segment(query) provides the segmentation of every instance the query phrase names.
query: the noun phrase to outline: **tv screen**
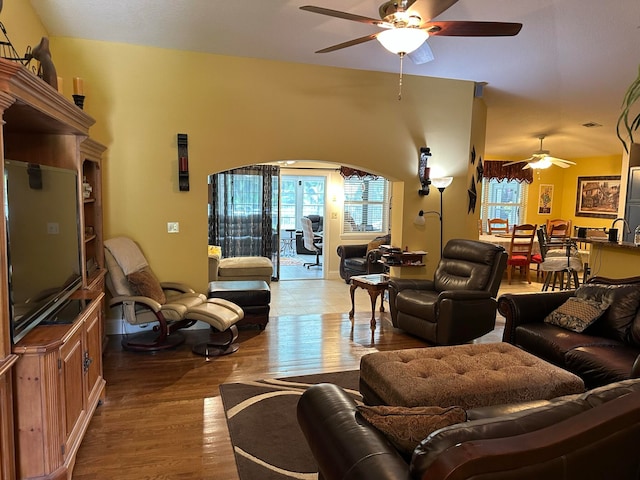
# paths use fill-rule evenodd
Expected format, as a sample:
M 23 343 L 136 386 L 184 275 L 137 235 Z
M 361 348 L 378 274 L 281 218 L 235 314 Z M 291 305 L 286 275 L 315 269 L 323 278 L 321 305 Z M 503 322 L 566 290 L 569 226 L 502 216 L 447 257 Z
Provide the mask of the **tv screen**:
M 77 171 L 40 165 L 12 160 L 5 160 L 4 178 L 5 182 L 5 195 L 4 202 L 8 241 L 8 273 L 10 300 L 10 317 L 13 342 L 17 342 L 31 329 L 63 307 L 66 300 L 81 284 L 81 271 Z

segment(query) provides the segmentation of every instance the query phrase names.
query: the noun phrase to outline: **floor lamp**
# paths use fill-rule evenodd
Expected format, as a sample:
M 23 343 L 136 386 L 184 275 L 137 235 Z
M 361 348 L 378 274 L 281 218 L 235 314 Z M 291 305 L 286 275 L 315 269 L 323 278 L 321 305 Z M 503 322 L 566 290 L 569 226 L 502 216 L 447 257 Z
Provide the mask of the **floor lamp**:
M 439 178 L 431 178 L 431 184 L 439 190 L 440 194 L 440 211 L 432 211 L 424 212 L 422 209 L 418 214 L 418 216 L 414 222 L 418 225 L 424 225 L 424 213 L 435 213 L 439 216 L 440 224 L 440 254 L 442 258 L 443 246 L 443 200 L 443 191 L 453 182 L 453 177 L 441 177 Z

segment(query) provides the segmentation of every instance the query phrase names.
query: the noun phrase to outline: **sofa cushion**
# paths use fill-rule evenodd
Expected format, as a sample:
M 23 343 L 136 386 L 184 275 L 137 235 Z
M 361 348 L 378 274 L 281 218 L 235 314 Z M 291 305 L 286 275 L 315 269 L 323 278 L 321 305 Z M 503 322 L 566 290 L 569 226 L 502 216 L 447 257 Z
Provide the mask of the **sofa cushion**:
M 576 297 L 607 303 L 611 306 L 604 315 L 588 329 L 587 333 L 616 339 L 625 342 L 632 342 L 631 326 L 640 305 L 640 289 L 638 285 L 625 284 L 621 285 L 591 284 L 587 283 L 579 287 L 576 291 Z
M 399 451 L 405 455 L 410 455 L 419 443 L 431 433 L 441 428 L 466 421 L 466 414 L 463 408 L 454 406 L 445 408 L 432 406 L 420 407 L 376 406 L 358 406 L 357 410 L 368 422 L 383 433 Z
M 540 322 L 533 322 L 519 326 L 515 329 L 514 344 L 550 362 L 560 366 L 566 366 L 566 361 L 565 356 L 567 352 L 575 348 L 585 345 L 620 345 L 619 341 L 602 337 L 593 336 L 588 334 L 590 329 L 587 329 L 585 333 L 577 333 L 551 324 Z
M 399 292 L 396 297 L 396 307 L 400 312 L 420 318 L 422 320 L 433 323 L 437 323 L 437 319 L 436 306 L 439 293 L 432 290 L 424 290 L 404 289 Z
M 631 367 L 639 353 L 637 349 L 621 343 L 615 345 L 587 345 L 576 348 L 567 352 L 565 358 L 566 368 L 578 375 L 583 379 L 587 388 L 592 388 L 623 380 L 629 379 L 631 375 Z
M 579 333 L 581 333 L 603 315 L 609 305 L 604 303 L 593 300 L 576 297 L 571 297 L 563 304 L 545 317 L 544 322 Z
M 135 294 L 150 298 L 161 304 L 166 303 L 166 296 L 157 278 L 150 268 L 147 266 L 140 270 L 130 273 L 127 278 Z

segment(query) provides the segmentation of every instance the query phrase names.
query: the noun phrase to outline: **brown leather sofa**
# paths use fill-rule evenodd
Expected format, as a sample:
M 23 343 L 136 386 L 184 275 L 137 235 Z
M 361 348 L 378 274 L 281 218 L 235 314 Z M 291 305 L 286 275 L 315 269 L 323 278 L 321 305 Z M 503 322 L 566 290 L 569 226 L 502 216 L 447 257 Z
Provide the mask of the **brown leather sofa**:
M 630 378 L 640 377 L 640 277 L 621 279 L 610 279 L 594 276 L 576 290 L 501 295 L 498 300 L 498 310 L 506 319 L 503 341 L 513 344 L 545 360 L 564 368 L 581 377 L 588 388 Z M 610 305 L 602 316 L 580 334 L 576 332 L 543 322 L 546 316 L 564 303 L 569 297 L 601 299 Z
M 340 258 L 339 270 L 341 278 L 345 280 L 345 283 L 349 284 L 351 276 L 381 273 L 385 271 L 384 265 L 378 261 L 382 258 L 379 248 L 368 249 L 368 244 L 355 244 L 353 245 L 339 245 L 337 248 L 337 253 Z M 372 242 L 383 245 L 390 244 L 390 235 L 385 235 L 374 238 Z
M 496 310 L 496 299 L 502 276 L 506 267 L 507 255 L 504 248 L 484 242 L 462 239 L 452 239 L 447 242 L 432 280 L 391 278 L 389 284 L 389 300 L 392 322 L 394 326 L 437 345 L 449 345 L 465 343 L 492 331 L 495 326 Z
M 308 389 L 300 398 L 297 409 L 298 421 L 319 467 L 319 478 L 325 480 L 408 480 L 413 479 L 436 480 L 594 480 L 599 479 L 638 480 L 640 470 L 640 458 L 637 454 L 637 445 L 640 440 L 640 380 L 628 380 L 580 394 L 543 401 L 489 407 L 467 410 L 467 421 L 436 430 L 419 443 L 409 459 L 398 452 L 384 435 L 365 420 L 357 411 L 356 403 L 338 386 L 330 384 L 319 384 Z

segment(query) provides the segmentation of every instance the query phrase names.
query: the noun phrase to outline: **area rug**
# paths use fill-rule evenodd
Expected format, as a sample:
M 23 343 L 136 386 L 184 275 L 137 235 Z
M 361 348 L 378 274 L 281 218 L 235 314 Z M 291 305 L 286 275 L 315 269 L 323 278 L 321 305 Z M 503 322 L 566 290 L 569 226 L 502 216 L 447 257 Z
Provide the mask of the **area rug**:
M 317 479 L 317 466 L 303 434 L 297 423 L 296 410 L 298 399 L 307 388 L 315 384 L 324 382 L 337 384 L 345 389 L 357 402 L 362 399 L 358 391 L 359 370 L 341 372 L 224 384 L 220 386 L 220 390 L 233 446 L 240 480 L 280 480 L 295 479 L 308 480 Z
M 303 260 L 296 257 L 289 257 L 281 256 L 280 259 L 280 265 L 283 266 L 300 266 L 304 264 Z

